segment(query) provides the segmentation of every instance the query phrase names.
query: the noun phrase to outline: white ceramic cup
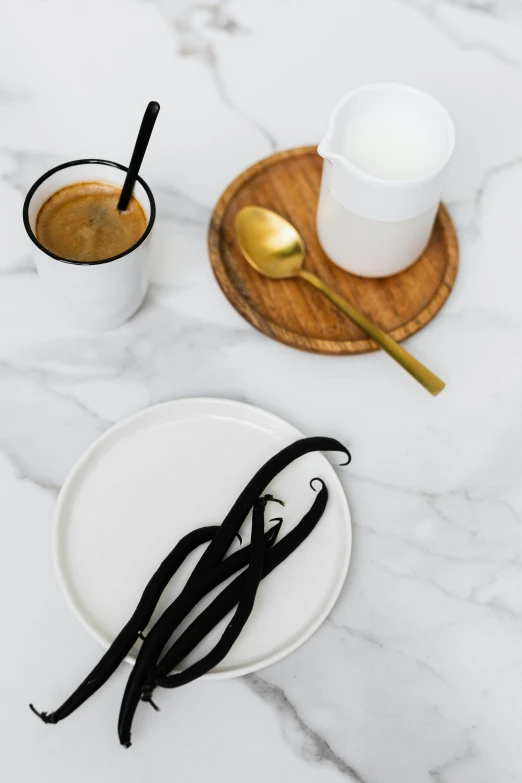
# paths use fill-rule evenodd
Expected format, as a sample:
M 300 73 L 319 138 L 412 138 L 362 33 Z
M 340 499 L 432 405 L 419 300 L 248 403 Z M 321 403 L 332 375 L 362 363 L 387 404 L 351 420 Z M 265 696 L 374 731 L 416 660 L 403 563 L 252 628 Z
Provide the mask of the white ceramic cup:
M 317 227 L 319 239 L 326 253 L 337 265 L 354 274 L 369 277 L 385 277 L 402 271 L 418 259 L 429 241 L 449 163 L 454 150 L 455 134 L 451 118 L 445 108 L 429 94 L 405 84 L 368 84 L 354 90 L 341 99 L 331 114 L 328 131 L 318 148 L 319 154 L 325 159 L 317 215 Z M 379 145 L 379 139 L 386 139 L 386 133 L 396 135 L 391 139 L 399 148 L 403 138 L 402 165 L 398 155 L 387 160 L 383 156 L 387 153 Z M 425 158 L 415 162 L 416 142 Z
M 83 329 L 97 331 L 115 328 L 130 318 L 142 304 L 148 287 L 147 258 L 149 239 L 156 213 L 154 198 L 149 187 L 141 177 L 137 179 L 133 193 L 143 209 L 147 222 L 145 232 L 133 246 L 119 255 L 98 261 L 80 262 L 60 258 L 42 245 L 36 237 L 35 230 L 37 216 L 42 206 L 49 197 L 63 187 L 77 183 L 89 181 L 101 181 L 122 187 L 127 171 L 126 167 L 110 161 L 94 159 L 84 159 L 66 163 L 52 169 L 40 177 L 29 190 L 24 203 L 23 212 L 24 225 L 33 244 L 33 255 L 40 278 L 56 308 L 70 323 Z

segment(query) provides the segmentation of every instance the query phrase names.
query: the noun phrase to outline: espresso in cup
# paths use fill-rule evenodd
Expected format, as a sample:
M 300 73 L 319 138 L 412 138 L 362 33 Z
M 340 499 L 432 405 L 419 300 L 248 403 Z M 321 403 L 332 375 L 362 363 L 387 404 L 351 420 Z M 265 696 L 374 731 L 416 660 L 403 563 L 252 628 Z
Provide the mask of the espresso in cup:
M 147 219 L 143 209 L 135 197 L 132 195 L 127 208 L 123 213 L 116 208 L 122 190 L 109 183 L 98 181 L 76 182 L 58 190 L 47 199 L 38 212 L 35 229 L 37 239 L 47 250 L 63 259 L 81 262 L 90 262 L 113 258 L 123 253 L 136 244 L 147 228 Z

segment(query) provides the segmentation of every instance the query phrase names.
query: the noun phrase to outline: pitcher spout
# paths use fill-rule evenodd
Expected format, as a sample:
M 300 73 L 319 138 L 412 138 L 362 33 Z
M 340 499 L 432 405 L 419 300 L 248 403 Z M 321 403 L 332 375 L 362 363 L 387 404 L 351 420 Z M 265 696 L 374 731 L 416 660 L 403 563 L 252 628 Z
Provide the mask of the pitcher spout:
M 341 156 L 338 149 L 336 149 L 335 141 L 335 128 L 332 127 L 332 123 L 330 120 L 330 124 L 326 134 L 317 147 L 318 154 L 324 159 L 330 162 L 340 160 Z
M 345 159 L 341 149 L 342 146 L 340 122 L 341 118 L 339 116 L 341 110 L 344 104 L 344 99 L 341 99 L 332 112 L 330 116 L 327 131 L 324 137 L 319 144 L 317 150 L 319 155 L 324 159 L 330 162 L 335 162 L 344 163 Z

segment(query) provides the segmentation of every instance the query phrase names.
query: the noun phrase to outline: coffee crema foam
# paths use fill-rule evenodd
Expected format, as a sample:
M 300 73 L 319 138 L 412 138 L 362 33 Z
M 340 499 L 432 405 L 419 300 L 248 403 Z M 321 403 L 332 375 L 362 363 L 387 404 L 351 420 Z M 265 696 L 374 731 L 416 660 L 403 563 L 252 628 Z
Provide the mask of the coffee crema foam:
M 105 260 L 123 253 L 135 244 L 146 230 L 147 220 L 141 205 L 135 197 L 131 196 L 127 210 L 123 212 L 118 211 L 117 205 L 121 192 L 120 188 L 111 184 L 97 181 L 90 181 L 72 184 L 57 191 L 42 206 L 37 216 L 35 233 L 38 240 L 49 251 L 63 259 L 84 262 Z

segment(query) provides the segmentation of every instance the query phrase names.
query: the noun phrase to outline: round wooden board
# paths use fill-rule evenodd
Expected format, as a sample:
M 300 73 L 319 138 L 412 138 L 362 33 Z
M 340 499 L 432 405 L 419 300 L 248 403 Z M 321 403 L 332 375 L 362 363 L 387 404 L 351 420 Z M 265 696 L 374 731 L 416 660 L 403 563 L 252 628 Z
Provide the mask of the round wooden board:
M 303 236 L 307 250 L 305 267 L 316 274 L 399 342 L 422 328 L 435 316 L 451 292 L 457 273 L 459 257 L 457 237 L 451 218 L 444 206 L 440 206 L 432 236 L 425 252 L 415 264 L 403 272 L 388 278 L 375 279 L 356 276 L 339 269 L 324 253 L 317 238 L 315 221 L 322 167 L 322 161 L 314 147 L 303 147 L 280 152 L 260 161 L 239 175 L 224 192 L 214 209 L 209 230 L 209 252 L 212 266 L 220 287 L 236 310 L 255 327 L 268 336 L 296 348 L 324 354 L 356 354 L 375 350 L 379 347 L 318 292 L 302 280 L 272 281 L 260 275 L 244 260 L 235 240 L 234 219 L 238 210 L 247 205 L 263 206 L 280 213 L 294 225 Z

